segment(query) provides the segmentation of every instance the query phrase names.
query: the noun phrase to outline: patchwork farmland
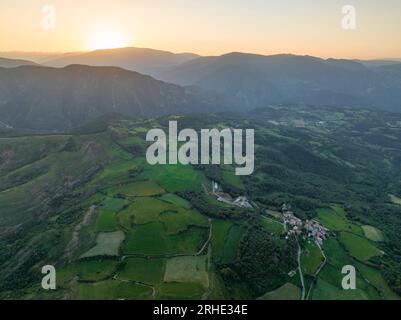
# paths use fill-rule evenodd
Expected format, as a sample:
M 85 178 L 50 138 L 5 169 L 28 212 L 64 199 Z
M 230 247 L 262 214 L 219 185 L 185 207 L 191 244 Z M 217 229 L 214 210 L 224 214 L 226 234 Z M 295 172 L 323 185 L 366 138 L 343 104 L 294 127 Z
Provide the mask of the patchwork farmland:
M 131 120 L 113 120 L 102 132 L 90 132 L 63 136 L 48 136 L 33 138 L 31 148 L 33 163 L 9 164 L 3 168 L 12 172 L 1 180 L 0 204 L 6 213 L 2 217 L 3 221 L 21 224 L 23 219 L 12 203 L 43 208 L 49 212 L 46 222 L 36 228 L 47 227 L 39 233 L 29 234 L 25 247 L 31 251 L 13 257 L 9 248 L 0 257 L 12 257 L 6 267 L 19 264 L 18 258 L 30 257 L 29 252 L 34 252 L 31 268 L 35 270 L 41 260 L 56 261 L 57 277 L 57 291 L 43 293 L 37 285 L 24 286 L 20 278 L 22 291 L 0 293 L 7 296 L 65 299 L 310 299 L 397 299 L 398 297 L 381 267 L 397 269 L 389 258 L 389 227 L 372 219 L 362 219 L 345 200 L 332 203 L 337 194 L 325 195 L 330 199 L 317 201 L 304 197 L 293 197 L 289 192 L 296 192 L 297 184 L 281 182 L 294 176 L 296 171 L 268 162 L 271 154 L 282 161 L 283 155 L 290 156 L 280 143 L 274 147 L 278 150 L 263 154 L 263 138 L 256 143 L 260 164 L 252 177 L 238 177 L 231 166 L 174 165 L 150 166 L 143 156 L 146 147 L 145 136 L 147 129 L 167 123 L 165 119 L 147 121 Z M 292 133 L 277 127 L 267 128 L 256 125 L 259 137 L 295 142 Z M 357 274 L 357 290 L 345 293 L 341 285 L 344 265 L 355 266 Z M 310 233 L 316 231 L 313 226 L 319 226 L 319 231 L 326 230 L 321 242 L 304 232 L 289 234 L 291 221 L 305 225 L 309 220 Z M 17 155 L 27 146 L 24 138 L 10 138 L 0 142 L 9 147 L 14 146 Z M 387 191 L 383 202 L 395 210 L 400 210 L 394 198 L 390 198 Z M 73 185 L 73 194 L 60 196 L 56 193 L 67 185 Z M 293 213 L 285 219 L 282 203 L 294 205 Z M 67 169 L 72 175 L 64 182 L 57 178 Z M 234 205 L 235 198 L 246 199 L 247 206 Z M 26 191 L 35 185 L 36 197 Z M 230 119 L 225 125 L 229 127 L 234 124 Z M 54 190 L 53 198 L 45 195 Z M 332 183 L 326 176 L 322 181 Z M 356 207 L 360 202 L 353 200 Z M 15 187 L 8 188 L 15 181 Z

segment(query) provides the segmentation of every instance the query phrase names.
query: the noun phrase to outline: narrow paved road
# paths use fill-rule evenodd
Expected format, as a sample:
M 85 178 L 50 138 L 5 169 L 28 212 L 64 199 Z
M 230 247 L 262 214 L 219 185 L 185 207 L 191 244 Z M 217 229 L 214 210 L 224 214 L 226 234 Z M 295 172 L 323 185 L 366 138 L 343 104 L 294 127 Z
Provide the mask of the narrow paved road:
M 318 275 L 325 265 L 327 261 L 327 258 L 323 250 L 319 244 L 317 242 L 316 244 L 320 250 L 322 255 L 324 259 L 317 271 L 316 270 L 315 277 L 319 276 Z
M 209 234 L 208 238 L 202 247 L 198 252 L 198 253 L 195 254 L 195 256 L 198 256 L 202 254 L 202 253 L 209 243 L 212 237 L 212 219 L 210 218 L 208 218 L 209 226 Z
M 302 287 L 302 291 L 301 300 L 305 300 L 305 286 L 304 279 L 302 271 L 301 262 L 301 256 L 302 252 L 301 247 L 298 241 L 298 238 L 296 238 L 298 246 L 298 268 L 300 276 Z

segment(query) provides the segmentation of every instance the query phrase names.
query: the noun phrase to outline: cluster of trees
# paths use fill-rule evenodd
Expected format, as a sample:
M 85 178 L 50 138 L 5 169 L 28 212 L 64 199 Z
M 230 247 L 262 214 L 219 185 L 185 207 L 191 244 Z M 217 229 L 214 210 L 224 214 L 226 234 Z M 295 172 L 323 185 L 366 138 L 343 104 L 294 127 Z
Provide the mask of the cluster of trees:
M 199 212 L 205 215 L 213 218 L 226 219 L 243 219 L 248 217 L 252 212 L 251 210 L 243 208 L 236 207 L 220 206 L 219 204 L 215 204 L 209 196 L 202 192 L 190 191 L 184 191 L 176 193 L 181 197 L 185 199 L 191 203 Z
M 275 289 L 284 283 L 288 277 L 288 272 L 296 268 L 297 264 L 296 259 L 297 250 L 296 243 L 292 240 L 284 242 L 278 241 L 277 237 L 269 233 L 258 223 L 254 223 L 250 227 L 240 243 L 238 256 L 232 268 L 247 285 L 255 298 L 269 291 Z
M 385 256 L 381 259 L 382 264 L 381 267 L 382 273 L 389 285 L 397 294 L 401 296 L 401 256 L 395 252 L 392 252 L 390 248 L 390 250 L 386 252 L 390 252 L 390 254 Z
M 29 256 L 16 270 L 9 274 L 2 280 L 0 276 L 0 291 L 16 290 L 21 289 L 35 282 L 39 283 L 40 278 L 41 274 L 39 269 L 33 271 L 32 268 L 45 257 L 47 253 L 45 249 L 40 247 L 33 249 Z
M 213 181 L 217 182 L 222 188 L 224 191 L 234 197 L 236 197 L 244 194 L 244 191 L 239 189 L 232 185 L 227 183 L 223 178 L 222 173 L 222 168 L 218 165 L 196 165 L 195 167 L 199 170 L 203 171 L 206 177 Z

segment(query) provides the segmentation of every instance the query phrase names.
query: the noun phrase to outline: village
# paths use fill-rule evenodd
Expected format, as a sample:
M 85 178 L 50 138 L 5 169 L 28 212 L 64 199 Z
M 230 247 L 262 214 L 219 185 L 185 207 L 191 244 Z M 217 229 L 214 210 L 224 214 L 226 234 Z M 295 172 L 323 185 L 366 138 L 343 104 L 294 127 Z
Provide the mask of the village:
M 306 219 L 305 221 L 295 216 L 294 212 L 291 209 L 291 205 L 283 204 L 281 210 L 282 223 L 283 223 L 285 231 L 285 239 L 287 240 L 292 236 L 302 237 L 303 240 L 310 239 L 320 247 L 323 245 L 328 236 L 329 230 L 316 220 L 312 219 Z M 218 182 L 212 181 L 212 191 L 208 193 L 219 201 L 230 205 L 243 208 L 252 209 L 253 206 L 246 196 L 238 196 L 237 198 L 233 198 L 230 194 L 224 192 Z
M 293 235 L 301 237 L 305 240 L 310 239 L 320 247 L 321 247 L 326 239 L 327 239 L 329 230 L 314 219 L 307 219 L 304 221 L 297 217 L 295 215 L 291 210 L 291 206 L 283 203 L 281 210 L 283 223 L 286 234 L 285 238 L 288 240 Z M 226 204 L 243 208 L 252 209 L 253 207 L 249 199 L 243 195 L 233 199 L 230 194 L 224 192 L 216 181 L 212 181 L 212 190 L 209 195 L 215 196 L 217 200 Z
M 318 246 L 322 246 L 328 235 L 329 230 L 323 226 L 317 221 L 315 219 L 302 221 L 300 218 L 296 217 L 292 211 L 290 206 L 283 204 L 282 209 L 283 222 L 285 227 L 286 233 L 286 239 L 293 235 L 299 236 L 305 239 L 310 239 L 314 241 Z

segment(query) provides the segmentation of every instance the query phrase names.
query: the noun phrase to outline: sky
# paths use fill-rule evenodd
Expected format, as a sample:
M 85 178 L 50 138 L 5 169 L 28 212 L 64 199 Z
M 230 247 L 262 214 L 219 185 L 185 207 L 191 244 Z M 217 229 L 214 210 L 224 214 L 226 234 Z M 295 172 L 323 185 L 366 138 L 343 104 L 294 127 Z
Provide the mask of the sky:
M 160 49 L 175 52 L 191 52 L 203 55 L 217 55 L 233 51 L 265 54 L 288 53 L 325 57 L 370 59 L 377 58 L 401 58 L 401 0 L 230 0 L 55 0 L 0 0 L 0 51 L 26 51 L 63 52 L 84 51 L 107 48 L 133 46 Z M 342 10 L 344 5 L 353 5 L 356 11 L 356 22 L 355 29 L 345 30 L 342 26 L 343 15 Z

